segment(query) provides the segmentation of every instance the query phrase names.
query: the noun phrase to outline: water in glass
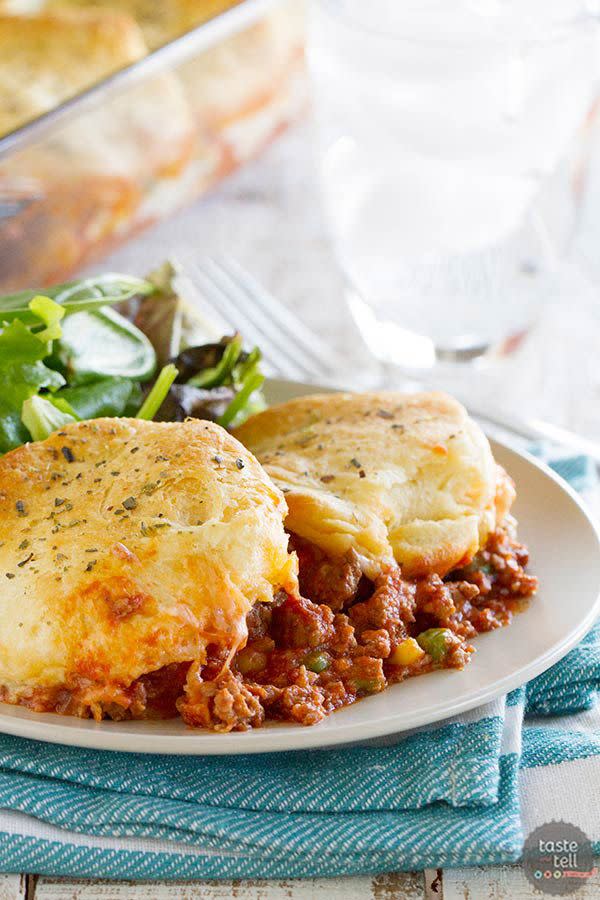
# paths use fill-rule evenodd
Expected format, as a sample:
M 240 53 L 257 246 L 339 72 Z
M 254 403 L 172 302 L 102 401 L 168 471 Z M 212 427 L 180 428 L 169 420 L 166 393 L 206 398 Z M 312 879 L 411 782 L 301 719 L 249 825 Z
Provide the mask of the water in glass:
M 432 366 L 438 361 L 471 359 L 515 346 L 531 324 L 552 287 L 553 273 L 573 229 L 586 162 L 585 143 L 595 96 L 596 28 L 587 4 L 566 0 L 397 0 L 313 0 L 308 57 L 313 77 L 319 161 L 324 203 L 338 257 L 348 283 L 350 305 L 365 339 L 380 358 L 410 367 Z

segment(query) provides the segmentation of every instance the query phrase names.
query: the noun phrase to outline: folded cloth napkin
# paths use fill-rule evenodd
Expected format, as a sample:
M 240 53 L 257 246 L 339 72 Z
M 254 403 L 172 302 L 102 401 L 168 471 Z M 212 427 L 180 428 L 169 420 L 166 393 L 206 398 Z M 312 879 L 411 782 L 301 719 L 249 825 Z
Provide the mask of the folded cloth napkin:
M 600 684 L 600 624 L 563 660 L 523 688 L 471 712 L 432 727 L 354 747 L 253 756 L 188 758 L 107 753 L 46 744 L 0 735 L 0 871 L 26 871 L 57 875 L 157 879 L 327 876 L 430 867 L 510 862 L 519 858 L 525 834 L 543 822 L 562 818 L 584 829 L 600 853 L 600 710 L 592 708 Z M 581 491 L 590 488 L 594 470 L 583 457 L 554 460 L 555 468 Z

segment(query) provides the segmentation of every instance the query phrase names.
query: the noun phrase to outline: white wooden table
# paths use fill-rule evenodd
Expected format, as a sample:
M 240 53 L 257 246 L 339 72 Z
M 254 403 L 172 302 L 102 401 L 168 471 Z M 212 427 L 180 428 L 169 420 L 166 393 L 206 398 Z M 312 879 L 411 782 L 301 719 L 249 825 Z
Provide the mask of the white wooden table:
M 180 249 L 198 254 L 225 251 L 233 255 L 277 295 L 302 315 L 308 324 L 331 341 L 357 371 L 368 369 L 372 364 L 345 310 L 341 278 L 334 263 L 320 209 L 310 153 L 310 129 L 305 124 L 282 138 L 261 159 L 235 175 L 213 195 L 131 243 L 95 268 L 143 274 L 169 255 L 176 255 Z M 519 866 L 387 874 L 373 877 L 271 881 L 168 883 L 116 883 L 18 875 L 0 876 L 0 900 L 172 900 L 294 900 L 371 898 L 375 900 L 517 900 L 542 896 L 528 884 Z M 467 376 L 469 389 L 477 392 L 479 400 L 491 397 L 521 411 L 540 415 L 600 439 L 600 368 L 598 364 L 600 301 L 593 293 L 575 303 L 570 294 L 568 317 L 557 302 L 549 306 L 538 331 L 516 359 L 498 369 Z M 600 876 L 595 877 L 575 897 L 600 898 Z M 444 386 L 450 390 L 466 376 L 445 376 Z M 588 236 L 582 243 L 583 250 L 593 255 L 595 244 Z
M 519 867 L 504 866 L 498 867 L 444 870 L 407 873 L 392 873 L 370 877 L 323 879 L 256 881 L 143 882 L 78 881 L 66 879 L 20 875 L 0 875 L 0 900 L 110 900 L 234 900 L 320 900 L 325 897 L 329 900 L 532 900 L 547 896 L 534 891 Z M 573 896 L 578 900 L 596 900 L 600 895 L 600 876 L 594 876 Z

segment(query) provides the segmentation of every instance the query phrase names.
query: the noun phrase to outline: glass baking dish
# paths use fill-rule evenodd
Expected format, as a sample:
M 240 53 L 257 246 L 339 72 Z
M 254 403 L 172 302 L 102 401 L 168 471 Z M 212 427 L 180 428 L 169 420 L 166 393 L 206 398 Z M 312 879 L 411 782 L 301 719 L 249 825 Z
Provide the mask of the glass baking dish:
M 255 154 L 302 111 L 305 101 L 303 70 L 303 0 L 243 0 L 237 3 L 223 0 L 224 11 L 0 139 L 0 291 L 5 292 L 62 281 L 86 262 L 98 259 L 132 235 L 197 197 Z

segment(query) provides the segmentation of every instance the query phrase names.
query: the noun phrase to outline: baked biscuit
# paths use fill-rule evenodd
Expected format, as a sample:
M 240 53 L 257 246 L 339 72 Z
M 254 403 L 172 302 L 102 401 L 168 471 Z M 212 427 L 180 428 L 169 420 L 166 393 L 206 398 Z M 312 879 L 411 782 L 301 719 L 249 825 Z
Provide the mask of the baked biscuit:
M 223 429 L 211 422 L 155 423 L 129 419 L 101 419 L 72 424 L 44 441 L 21 446 L 0 459 L 0 570 L 3 589 L 0 598 L 0 682 L 2 699 L 39 709 L 97 716 L 148 715 L 149 701 L 140 679 L 171 672 L 178 665 L 204 662 L 208 647 L 230 659 L 247 638 L 246 615 L 255 603 L 272 601 L 279 589 L 297 592 L 296 557 L 289 554 L 283 525 L 286 503 L 253 456 Z M 180 680 L 174 690 L 184 690 Z
M 400 394 L 383 392 L 362 394 L 328 394 L 303 397 L 271 408 L 247 421 L 235 434 L 256 455 L 276 484 L 284 491 L 289 509 L 286 528 L 335 557 L 353 550 L 358 554 L 365 574 L 372 579 L 394 559 L 402 565 L 403 574 L 410 577 L 435 573 L 442 575 L 470 561 L 508 509 L 514 496 L 513 486 L 494 461 L 487 438 L 459 403 L 443 393 Z

